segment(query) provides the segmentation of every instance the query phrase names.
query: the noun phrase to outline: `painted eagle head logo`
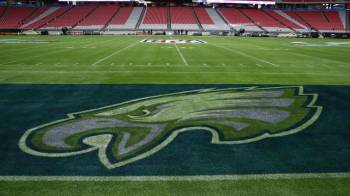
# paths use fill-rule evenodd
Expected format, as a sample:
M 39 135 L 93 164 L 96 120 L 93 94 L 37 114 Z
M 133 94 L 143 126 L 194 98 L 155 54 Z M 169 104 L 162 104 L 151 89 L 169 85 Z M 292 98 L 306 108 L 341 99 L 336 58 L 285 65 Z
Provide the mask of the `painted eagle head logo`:
M 46 124 L 27 130 L 18 142 L 21 150 L 32 155 L 50 157 L 61 157 L 72 156 L 97 151 L 101 163 L 109 169 L 114 169 L 150 156 L 165 147 L 171 142 L 182 132 L 200 130 L 209 131 L 212 135 L 212 144 L 239 144 L 257 141 L 266 138 L 284 136 L 301 131 L 316 121 L 323 107 L 315 106 L 318 96 L 317 94 L 304 94 L 303 87 L 299 86 L 286 87 L 258 88 L 254 87 L 246 88 L 203 89 L 156 96 L 143 98 L 105 107 L 72 114 L 68 114 L 68 118 Z

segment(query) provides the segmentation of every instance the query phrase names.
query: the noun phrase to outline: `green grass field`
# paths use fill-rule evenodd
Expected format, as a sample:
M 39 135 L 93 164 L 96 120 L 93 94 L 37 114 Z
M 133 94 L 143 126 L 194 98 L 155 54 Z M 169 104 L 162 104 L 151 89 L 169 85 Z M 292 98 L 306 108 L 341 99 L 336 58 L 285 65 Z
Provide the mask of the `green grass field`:
M 350 59 L 349 55 L 350 47 L 314 47 L 292 46 L 291 42 L 321 43 L 326 42 L 339 42 L 339 40 L 307 39 L 275 38 L 248 38 L 226 37 L 179 37 L 186 39 L 201 39 L 208 42 L 207 44 L 191 45 L 182 45 L 152 44 L 140 43 L 140 40 L 147 38 L 143 36 L 118 36 L 114 37 L 86 36 L 82 37 L 1 37 L 0 39 L 50 40 L 49 44 L 0 44 L 1 71 L 0 79 L 1 83 L 57 83 L 68 84 L 72 83 L 109 84 L 161 83 L 212 84 L 336 84 L 341 85 L 350 83 Z M 157 39 L 168 38 L 170 37 L 150 37 Z M 346 40 L 341 42 L 350 42 Z
M 211 37 L 118 36 L 21 36 L 17 37 L 3 36 L 0 41 L 0 85 L 47 84 L 106 84 L 110 85 L 121 84 L 215 84 L 250 85 L 308 85 L 326 86 L 327 94 L 332 98 L 336 97 L 329 86 L 350 85 L 350 46 L 297 46 L 290 43 L 297 42 L 316 43 L 320 44 L 328 42 L 346 42 L 350 44 L 349 40 L 278 38 Z M 350 176 L 350 175 L 333 176 L 322 175 L 302 178 L 285 177 L 275 178 L 257 178 L 212 180 L 208 179 L 202 180 L 128 181 L 67 181 L 63 180 L 55 181 L 32 181 L 0 180 L 0 195 L 182 195 L 348 195 L 350 191 Z M 144 39 L 198 39 L 206 41 L 206 44 L 156 44 L 140 43 Z M 41 44 L 19 43 L 13 44 L 1 42 L 5 40 L 46 40 L 50 42 Z M 350 102 L 345 93 L 337 95 L 343 97 L 337 100 L 344 106 L 344 116 Z M 12 98 L 1 98 L 4 105 Z M 19 106 L 27 101 L 18 99 Z M 24 161 L 12 164 L 25 164 Z M 8 149 L 3 147 L 0 153 Z M 349 147 L 349 139 L 345 145 Z M 344 130 L 349 128 L 346 123 Z M 12 95 L 10 90 L 7 95 Z M 318 146 L 321 150 L 325 148 Z

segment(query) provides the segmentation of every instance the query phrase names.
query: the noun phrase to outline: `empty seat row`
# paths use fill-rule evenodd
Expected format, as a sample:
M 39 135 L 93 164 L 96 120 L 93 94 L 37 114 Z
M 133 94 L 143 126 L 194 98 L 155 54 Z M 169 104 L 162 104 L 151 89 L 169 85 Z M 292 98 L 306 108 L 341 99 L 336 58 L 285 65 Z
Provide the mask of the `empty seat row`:
M 88 16 L 81 22 L 77 25 L 82 26 L 103 26 L 107 24 L 112 17 L 117 11 L 119 7 L 117 6 L 106 5 L 102 5 L 100 6 L 99 6 Z
M 72 27 L 76 29 L 109 30 L 127 30 L 142 29 L 165 30 L 169 28 L 175 30 L 198 30 L 201 28 L 207 31 L 226 31 L 232 28 L 236 30 L 243 29 L 249 31 L 288 32 L 295 31 L 299 32 L 308 31 L 345 31 L 345 14 L 332 10 L 281 10 L 265 9 L 243 8 L 223 8 L 181 7 L 120 7 L 117 5 L 103 5 L 60 6 L 36 7 L 0 7 L 0 29 L 59 29 L 63 27 Z
M 116 15 L 114 15 L 106 29 L 109 30 L 131 30 L 135 29 L 138 22 L 142 13 L 143 8 L 141 7 L 121 7 L 118 11 Z
M 168 16 L 167 8 L 165 7 L 148 7 L 145 14 L 143 22 L 143 24 L 167 24 L 167 14 Z
M 47 24 L 44 28 L 49 29 L 58 29 L 64 27 L 72 27 L 74 26 L 82 20 L 97 7 L 95 6 L 75 6 L 59 17 L 58 17 L 53 21 Z
M 337 12 L 331 11 L 324 12 L 320 11 L 299 11 L 301 12 L 296 12 L 309 26 L 317 30 L 322 31 L 332 30 L 333 31 L 339 31 L 344 30 L 344 28 Z M 333 19 L 330 22 L 329 19 Z
M 51 7 L 41 16 L 37 16 L 41 18 L 37 19 L 39 20 L 33 19 L 37 21 L 31 21 L 27 23 L 24 27 L 24 29 L 38 29 L 42 28 L 50 22 L 54 20 L 58 17 L 62 15 L 70 9 L 70 7 Z
M 166 7 L 147 7 L 145 13 L 144 17 L 141 24 L 139 28 L 141 29 L 150 30 L 150 29 L 157 30 L 165 30 L 167 29 L 168 19 L 168 8 Z
M 253 26 L 258 26 L 265 30 L 270 32 L 277 31 L 309 31 L 313 30 L 324 31 L 345 31 L 345 26 L 340 17 L 339 13 L 336 11 L 294 11 L 288 10 L 284 11 L 278 10 L 266 10 L 235 8 L 218 8 L 218 10 L 229 23 L 237 29 L 239 28 L 252 29 Z M 255 31 L 255 28 L 252 30 Z
M 8 7 L 2 15 L 1 19 L 0 20 L 0 29 L 17 29 L 21 26 L 22 26 L 24 20 L 30 16 L 36 9 L 37 8 L 31 7 Z

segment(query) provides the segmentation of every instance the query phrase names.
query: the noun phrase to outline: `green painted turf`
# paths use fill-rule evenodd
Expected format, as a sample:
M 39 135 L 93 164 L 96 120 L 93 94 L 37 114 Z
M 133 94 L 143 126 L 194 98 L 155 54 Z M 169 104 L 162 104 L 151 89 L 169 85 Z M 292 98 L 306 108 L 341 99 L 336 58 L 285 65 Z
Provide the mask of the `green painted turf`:
M 289 42 L 301 41 L 310 43 L 319 42 L 350 42 L 348 40 L 272 38 L 211 37 L 175 37 L 186 39 L 201 39 L 207 41 L 207 44 L 192 45 L 148 44 L 138 42 L 144 38 L 159 39 L 171 39 L 171 37 L 151 36 L 153 37 L 137 36 L 92 36 L 70 37 L 51 36 L 25 37 L 0 37 L 0 39 L 23 39 L 30 40 L 35 39 L 53 41 L 48 44 L 0 44 L 0 83 L 101 83 L 106 84 L 127 83 L 131 84 L 142 83 L 160 83 L 217 84 L 221 83 L 236 84 L 337 84 L 341 85 L 350 84 L 350 55 L 349 57 L 350 47 L 341 46 L 335 47 L 316 47 L 294 46 Z
M 0 39 L 26 39 L 51 40 L 50 44 L 0 44 L 0 83 L 28 83 L 61 84 L 84 83 L 119 84 L 126 83 L 133 84 L 140 83 L 219 84 L 327 84 L 350 85 L 350 47 L 311 47 L 291 46 L 290 42 L 298 41 L 307 42 L 350 42 L 349 40 L 299 39 L 273 38 L 202 37 L 181 37 L 185 39 L 203 39 L 209 44 L 195 45 L 177 45 L 178 51 L 174 45 L 149 44 L 139 43 L 146 36 L 118 36 L 44 37 L 6 37 Z M 132 193 L 139 195 L 163 195 L 167 194 L 198 195 L 226 195 L 231 194 L 244 195 L 347 195 L 350 190 L 350 178 L 325 178 L 321 179 L 250 180 L 228 181 L 162 182 L 0 182 L 0 195 L 128 195 Z M 153 36 L 152 39 L 169 39 L 170 37 Z
M 1 191 L 1 195 L 30 195 L 34 196 L 71 195 L 221 195 L 253 195 L 260 196 L 262 195 L 275 196 L 287 195 L 285 196 L 305 195 L 309 196 L 334 195 L 347 195 L 350 190 L 350 179 L 315 179 L 311 178 L 309 179 L 291 179 L 269 180 L 252 180 L 230 181 L 191 181 L 171 181 L 163 182 L 159 181 L 151 182 L 21 182 L 17 183 L 11 182 L 0 182 Z

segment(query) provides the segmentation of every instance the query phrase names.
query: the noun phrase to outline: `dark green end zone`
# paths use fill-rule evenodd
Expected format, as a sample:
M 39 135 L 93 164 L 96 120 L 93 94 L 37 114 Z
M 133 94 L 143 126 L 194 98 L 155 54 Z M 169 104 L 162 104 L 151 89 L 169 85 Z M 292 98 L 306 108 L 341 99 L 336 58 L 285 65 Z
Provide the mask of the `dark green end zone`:
M 324 86 L 304 86 L 305 95 L 309 93 L 319 94 L 315 105 L 323 107 L 323 111 L 315 122 L 299 132 L 281 137 L 269 138 L 246 143 L 228 145 L 212 144 L 212 133 L 200 129 L 181 133 L 171 142 L 156 153 L 134 162 L 115 168 L 106 168 L 100 161 L 95 151 L 74 156 L 56 157 L 35 156 L 24 152 L 18 147 L 19 140 L 28 129 L 54 121 L 66 118 L 68 114 L 102 107 L 141 98 L 200 89 L 226 89 L 242 87 L 230 85 L 0 85 L 1 98 L 0 102 L 1 116 L 0 147 L 2 156 L 0 172 L 0 176 L 173 176 L 196 175 L 226 175 L 249 174 L 317 173 L 338 173 L 349 172 L 350 148 L 348 140 L 350 136 L 349 127 L 350 108 L 346 98 L 350 95 L 350 87 Z M 315 112 L 309 112 L 303 119 L 310 119 Z M 306 97 L 305 104 L 309 104 L 310 100 Z M 151 149 L 147 148 L 140 151 L 142 153 Z M 262 89 L 272 86 L 258 86 Z M 277 88 L 285 89 L 289 87 L 282 86 Z M 244 119 L 242 122 L 251 122 Z M 237 107 L 242 109 L 242 105 Z

